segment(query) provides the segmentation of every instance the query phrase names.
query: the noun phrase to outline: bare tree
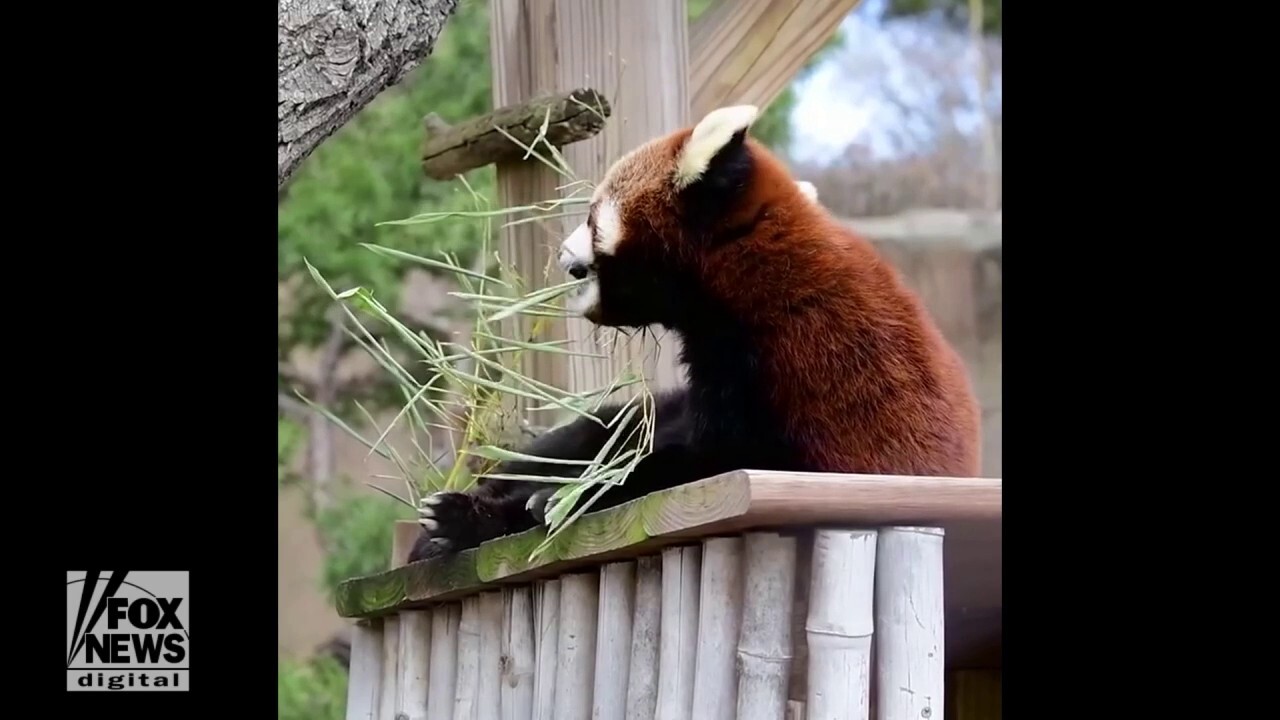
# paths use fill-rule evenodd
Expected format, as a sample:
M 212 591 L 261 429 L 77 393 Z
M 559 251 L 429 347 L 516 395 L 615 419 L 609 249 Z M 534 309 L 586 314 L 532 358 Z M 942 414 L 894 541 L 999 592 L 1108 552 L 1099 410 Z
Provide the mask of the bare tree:
M 457 6 L 457 0 L 350 0 L 341 4 L 322 0 L 278 0 L 278 189 L 283 190 L 286 182 L 304 158 L 386 88 L 398 82 L 432 52 L 436 39 Z

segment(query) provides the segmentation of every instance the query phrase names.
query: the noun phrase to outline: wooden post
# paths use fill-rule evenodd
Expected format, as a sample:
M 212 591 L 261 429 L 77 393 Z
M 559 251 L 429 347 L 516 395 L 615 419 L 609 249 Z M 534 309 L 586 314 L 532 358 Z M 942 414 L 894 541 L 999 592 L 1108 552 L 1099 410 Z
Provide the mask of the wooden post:
M 427 697 L 427 720 L 452 720 L 456 691 L 458 648 L 458 637 L 460 626 L 460 607 L 458 603 L 451 603 L 434 608 L 432 612 L 431 648 L 429 666 L 429 687 Z
M 877 536 L 876 531 L 838 530 L 818 530 L 815 534 L 806 632 L 809 662 L 806 715 L 815 720 L 868 720 L 869 711 L 871 650 L 873 630 L 873 590 Z
M 634 611 L 635 579 L 635 564 L 628 561 L 604 565 L 600 569 L 600 583 L 597 637 L 593 690 L 592 720 L 625 720 Z
M 399 673 L 398 665 L 400 634 L 400 618 L 398 614 L 385 616 L 383 620 L 383 641 L 381 669 L 381 684 L 379 696 L 379 718 L 394 717 L 399 694 L 397 686 Z
M 742 589 L 743 540 L 740 536 L 713 538 L 704 541 L 700 591 L 698 636 L 692 707 L 692 716 L 698 720 L 734 720 L 736 707 L 737 683 L 735 668 L 735 649 L 738 641 L 743 609 Z
M 650 556 L 637 559 L 635 606 L 631 643 L 631 656 L 629 667 L 626 720 L 654 720 L 657 705 L 658 661 L 662 599 L 662 564 L 660 556 Z
M 877 720 L 916 720 L 941 716 L 945 705 L 943 553 L 944 531 L 940 528 L 895 527 L 880 529 L 876 559 L 875 605 Z
M 557 654 L 559 639 L 560 595 L 560 581 L 559 578 L 538 582 L 535 587 L 534 603 L 536 668 L 535 673 L 534 720 L 555 720 L 555 704 Z
M 596 572 L 566 574 L 561 577 L 559 632 L 557 655 L 555 703 L 555 720 L 589 720 L 591 715 L 594 664 L 595 660 L 599 577 Z
M 791 624 L 797 560 L 797 544 L 795 538 L 772 533 L 748 533 L 745 538 L 745 559 L 742 626 L 738 644 L 738 671 L 737 720 L 775 720 L 785 715 L 792 654 Z
M 685 0 L 493 0 L 491 27 L 495 107 L 570 88 L 590 86 L 612 100 L 612 116 L 601 134 L 564 148 L 563 154 L 578 178 L 598 182 L 611 164 L 625 152 L 654 137 L 688 124 L 687 15 Z M 620 343 L 609 360 L 573 356 L 566 367 L 563 356 L 530 352 L 521 370 L 543 382 L 577 391 L 607 386 L 627 364 L 643 371 L 652 389 L 674 385 L 681 381 L 675 361 L 678 345 L 669 335 L 658 346 L 646 337 Z M 500 254 L 504 262 L 514 266 L 532 289 L 563 280 L 551 261 L 560 242 L 584 216 L 579 214 L 566 218 L 518 225 L 501 231 Z M 566 180 L 534 162 L 498 165 L 499 205 L 505 207 L 553 199 Z M 569 321 L 567 331 L 577 352 L 600 352 L 590 324 L 584 320 Z
M 432 613 L 427 610 L 405 610 L 400 613 L 400 621 L 398 697 L 396 713 L 404 716 L 405 720 L 426 720 L 429 682 Z
M 699 589 L 701 574 L 701 546 L 670 547 L 662 551 L 662 580 L 660 660 L 656 720 L 693 720 L 692 706 L 699 617 Z
M 347 700 L 346 720 L 377 720 L 377 710 L 379 706 L 379 692 L 382 676 L 382 624 L 380 620 L 359 620 L 353 625 Z
M 503 589 L 503 662 L 501 682 L 501 708 L 502 720 L 532 720 L 533 714 L 535 671 L 535 637 L 532 590 L 529 585 Z
M 502 656 L 503 600 L 501 591 L 490 591 L 479 594 L 479 664 L 477 702 L 477 709 L 473 717 L 477 720 L 500 720 L 500 706 L 502 666 Z
M 429 673 L 429 657 L 431 641 L 431 612 L 426 610 L 404 610 L 398 615 L 399 636 L 396 663 L 397 673 L 394 686 L 395 692 L 391 693 L 394 717 L 403 716 L 404 720 L 426 720 Z M 393 543 L 389 567 L 395 568 L 404 565 L 413 542 L 421 531 L 417 523 L 413 523 L 412 533 L 406 530 L 407 523 L 397 523 L 393 529 Z M 383 632 L 391 632 L 389 625 Z M 387 694 L 388 690 L 384 688 L 382 693 Z
M 457 676 L 453 720 L 474 720 L 478 703 L 479 684 L 480 636 L 480 598 L 472 594 L 461 601 L 461 614 L 458 633 L 457 660 Z

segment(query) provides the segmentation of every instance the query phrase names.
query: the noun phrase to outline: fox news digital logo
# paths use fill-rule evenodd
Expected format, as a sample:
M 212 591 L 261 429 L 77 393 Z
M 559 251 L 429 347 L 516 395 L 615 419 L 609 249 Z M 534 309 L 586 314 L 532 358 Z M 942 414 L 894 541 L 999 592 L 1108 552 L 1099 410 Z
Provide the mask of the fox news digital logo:
M 189 574 L 185 571 L 78 571 L 68 572 L 67 581 L 67 687 L 68 691 L 187 691 L 189 667 L 188 608 Z

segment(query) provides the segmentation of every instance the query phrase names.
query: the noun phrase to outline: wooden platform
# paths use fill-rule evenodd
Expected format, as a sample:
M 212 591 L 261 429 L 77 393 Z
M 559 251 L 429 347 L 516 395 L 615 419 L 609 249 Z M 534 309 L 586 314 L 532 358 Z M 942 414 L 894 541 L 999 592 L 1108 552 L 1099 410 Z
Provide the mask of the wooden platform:
M 765 528 L 792 529 L 805 535 L 815 526 L 839 524 L 872 527 L 892 525 L 928 525 L 946 528 L 947 655 L 967 667 L 999 666 L 1002 584 L 1001 479 L 943 478 L 746 471 L 733 472 L 649 495 L 611 509 L 585 514 L 555 540 L 548 552 L 532 561 L 529 554 L 546 538 L 542 528 L 498 539 L 445 559 L 419 562 L 341 583 L 336 594 L 337 610 L 342 617 L 374 617 L 468 595 L 489 587 L 558 575 L 575 568 L 650 554 L 658 548 L 712 536 Z

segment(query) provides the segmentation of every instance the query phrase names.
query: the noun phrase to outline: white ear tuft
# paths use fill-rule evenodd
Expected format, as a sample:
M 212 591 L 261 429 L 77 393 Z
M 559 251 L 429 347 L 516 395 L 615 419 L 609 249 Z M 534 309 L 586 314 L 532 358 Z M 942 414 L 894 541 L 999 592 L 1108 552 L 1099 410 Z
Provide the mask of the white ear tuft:
M 711 111 L 696 125 L 680 154 L 677 162 L 676 179 L 677 188 L 687 186 L 701 176 L 717 153 L 738 133 L 748 128 L 757 118 L 759 111 L 757 107 L 752 105 L 741 105 L 721 108 Z
M 802 195 L 812 202 L 816 204 L 818 200 L 816 187 L 812 183 L 805 181 L 797 181 L 797 185 Z

